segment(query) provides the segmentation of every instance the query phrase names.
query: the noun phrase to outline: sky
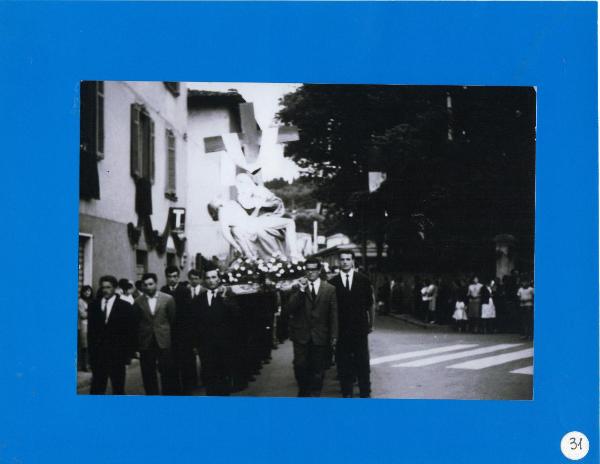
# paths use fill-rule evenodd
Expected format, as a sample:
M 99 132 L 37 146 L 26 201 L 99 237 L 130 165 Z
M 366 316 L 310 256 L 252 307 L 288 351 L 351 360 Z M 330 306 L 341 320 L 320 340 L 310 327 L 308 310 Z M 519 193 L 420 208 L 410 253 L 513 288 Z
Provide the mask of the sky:
M 237 90 L 247 102 L 254 102 L 255 116 L 257 121 L 261 128 L 271 127 L 275 124 L 274 118 L 280 108 L 279 99 L 284 95 L 297 89 L 302 84 L 292 83 L 264 83 L 206 82 L 189 82 L 187 86 L 191 89 L 217 91 L 225 92 L 231 89 Z M 283 146 L 278 146 L 270 159 L 275 161 L 263 167 L 263 180 L 267 181 L 276 178 L 283 178 L 289 182 L 298 176 L 299 172 L 298 166 L 291 160 L 283 158 Z

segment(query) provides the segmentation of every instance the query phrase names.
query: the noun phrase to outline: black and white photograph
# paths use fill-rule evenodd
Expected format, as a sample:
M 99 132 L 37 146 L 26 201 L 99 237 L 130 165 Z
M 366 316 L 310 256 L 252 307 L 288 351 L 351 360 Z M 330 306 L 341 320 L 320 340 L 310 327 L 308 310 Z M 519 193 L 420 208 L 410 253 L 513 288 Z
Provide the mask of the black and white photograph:
M 534 371 L 534 276 L 536 88 L 514 86 L 260 83 L 238 82 L 82 81 L 80 87 L 80 135 L 77 348 L 77 393 L 81 395 L 144 395 L 492 400 L 532 400 Z

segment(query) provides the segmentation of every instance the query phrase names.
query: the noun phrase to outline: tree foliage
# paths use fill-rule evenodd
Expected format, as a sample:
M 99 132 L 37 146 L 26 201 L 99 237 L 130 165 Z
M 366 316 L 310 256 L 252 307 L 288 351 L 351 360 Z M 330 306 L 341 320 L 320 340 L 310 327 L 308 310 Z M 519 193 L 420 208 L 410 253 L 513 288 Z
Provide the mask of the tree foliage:
M 497 233 L 512 233 L 520 242 L 524 259 L 532 262 L 533 244 L 535 137 L 535 93 L 531 87 L 447 87 L 336 85 L 305 85 L 282 98 L 281 122 L 298 126 L 301 140 L 288 144 L 287 154 L 304 166 L 314 188 L 313 195 L 327 206 L 329 232 L 345 232 L 358 240 L 372 239 L 381 246 L 386 241 L 391 256 L 397 260 L 441 268 L 455 266 L 458 259 L 464 267 L 477 268 L 489 258 L 486 253 L 493 253 L 490 242 Z M 387 172 L 387 180 L 377 192 L 368 193 L 368 171 Z

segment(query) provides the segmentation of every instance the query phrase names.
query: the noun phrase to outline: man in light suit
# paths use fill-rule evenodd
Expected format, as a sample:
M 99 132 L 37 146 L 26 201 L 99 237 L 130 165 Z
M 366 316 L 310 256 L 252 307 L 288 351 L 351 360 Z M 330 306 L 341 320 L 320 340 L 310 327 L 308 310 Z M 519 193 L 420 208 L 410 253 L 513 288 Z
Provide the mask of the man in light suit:
M 157 290 L 157 276 L 151 272 L 143 275 L 143 294 L 135 300 L 134 309 L 137 321 L 137 334 L 140 357 L 140 363 L 144 388 L 147 395 L 158 395 L 159 391 L 157 369 L 161 377 L 162 394 L 175 394 L 176 390 L 171 373 L 172 367 L 171 336 L 175 320 L 175 302 L 173 297 Z
M 289 320 L 289 331 L 294 351 L 294 370 L 299 389 L 298 397 L 320 396 L 323 383 L 324 372 L 328 365 L 328 356 L 330 348 L 336 344 L 338 333 L 338 313 L 335 287 L 320 279 L 321 263 L 317 258 L 309 258 L 305 263 L 307 281 L 302 281 L 299 288 L 291 295 L 284 313 Z

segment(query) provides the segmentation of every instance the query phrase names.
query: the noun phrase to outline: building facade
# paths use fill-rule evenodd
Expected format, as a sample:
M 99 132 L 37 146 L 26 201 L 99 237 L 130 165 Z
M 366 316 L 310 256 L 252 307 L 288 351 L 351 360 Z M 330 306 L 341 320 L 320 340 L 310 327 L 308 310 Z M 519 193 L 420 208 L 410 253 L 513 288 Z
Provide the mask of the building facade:
M 139 279 L 144 272 L 156 272 L 160 279 L 167 264 L 186 266 L 185 235 L 177 221 L 182 221 L 187 200 L 186 178 L 187 172 L 187 89 L 184 83 L 164 82 L 86 81 L 81 84 L 80 196 L 79 211 L 79 284 L 97 285 L 100 275 L 111 274 L 118 278 Z
M 222 235 L 219 224 L 210 217 L 207 208 L 208 203 L 218 196 L 224 199 L 231 199 L 235 193 L 231 184 L 231 179 L 225 173 L 228 167 L 223 146 L 211 147 L 211 140 L 219 140 L 223 134 L 241 133 L 239 104 L 246 102 L 237 91 L 223 92 L 216 92 L 196 90 L 190 90 L 188 94 L 188 127 L 189 141 L 188 145 L 187 196 L 188 201 L 187 216 L 187 252 L 196 267 L 201 267 L 202 258 L 212 260 L 214 256 L 221 262 L 228 261 L 230 246 Z

